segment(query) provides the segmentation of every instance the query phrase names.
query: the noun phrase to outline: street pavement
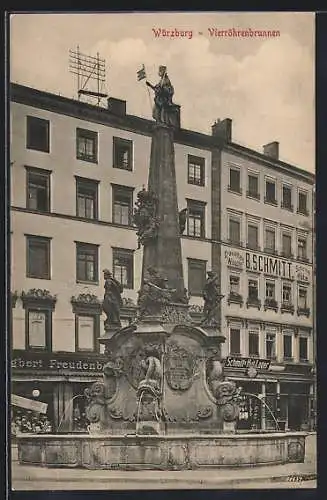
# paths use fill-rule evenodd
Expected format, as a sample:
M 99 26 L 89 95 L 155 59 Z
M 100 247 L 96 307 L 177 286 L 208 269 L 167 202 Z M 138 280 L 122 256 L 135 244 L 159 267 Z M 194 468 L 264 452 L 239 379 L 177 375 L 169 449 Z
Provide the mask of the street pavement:
M 68 469 L 59 469 L 21 465 L 15 460 L 12 464 L 12 490 L 104 490 L 108 491 L 123 490 L 195 489 L 261 489 L 284 488 L 291 489 L 316 488 L 316 434 L 310 434 L 306 441 L 306 455 L 304 463 L 240 468 L 227 468 L 177 471 L 160 471 L 156 470 L 139 471 Z

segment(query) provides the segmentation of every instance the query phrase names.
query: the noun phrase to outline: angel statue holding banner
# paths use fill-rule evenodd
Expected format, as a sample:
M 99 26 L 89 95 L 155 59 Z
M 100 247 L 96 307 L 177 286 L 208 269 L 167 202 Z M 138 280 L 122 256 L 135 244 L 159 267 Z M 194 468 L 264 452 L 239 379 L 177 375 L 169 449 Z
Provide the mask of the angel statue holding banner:
M 159 66 L 159 75 L 160 79 L 159 84 L 153 85 L 148 81 L 146 79 L 146 85 L 154 91 L 154 105 L 152 115 L 156 122 L 172 126 L 179 126 L 179 106 L 175 105 L 172 101 L 174 93 L 174 88 L 171 83 L 167 73 L 167 66 Z M 138 73 L 138 80 L 141 80 L 146 77 L 144 65 L 143 67 Z

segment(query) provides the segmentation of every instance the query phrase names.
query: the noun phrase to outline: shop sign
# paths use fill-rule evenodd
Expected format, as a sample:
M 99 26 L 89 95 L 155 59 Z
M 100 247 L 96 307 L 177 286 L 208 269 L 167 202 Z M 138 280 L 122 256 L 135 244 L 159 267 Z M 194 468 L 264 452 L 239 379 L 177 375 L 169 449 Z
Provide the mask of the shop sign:
M 224 364 L 225 368 L 235 368 L 244 369 L 248 370 L 249 368 L 253 368 L 257 370 L 268 370 L 270 366 L 270 360 L 265 359 L 253 358 L 242 358 L 232 357 L 228 356 L 226 359 Z
M 75 354 L 60 355 L 56 355 L 56 353 L 41 353 L 39 354 L 20 351 L 18 355 L 17 350 L 11 362 L 11 368 L 15 371 L 46 371 L 54 373 L 71 372 L 86 372 L 93 373 L 102 372 L 105 361 L 104 359 L 98 359 L 93 360 L 88 357 L 84 358 Z
M 243 269 L 244 265 L 244 257 L 242 253 L 238 251 L 232 250 L 227 250 L 226 248 L 225 253 L 225 260 L 228 266 Z
M 293 279 L 293 275 L 292 262 L 289 262 L 283 259 L 272 257 L 254 253 L 246 252 L 246 269 L 249 271 L 258 272 L 262 272 L 273 276 L 285 278 Z
M 49 404 L 33 400 L 26 398 L 13 394 L 11 396 L 11 404 L 18 407 L 37 412 L 38 413 L 46 414 L 48 405 Z

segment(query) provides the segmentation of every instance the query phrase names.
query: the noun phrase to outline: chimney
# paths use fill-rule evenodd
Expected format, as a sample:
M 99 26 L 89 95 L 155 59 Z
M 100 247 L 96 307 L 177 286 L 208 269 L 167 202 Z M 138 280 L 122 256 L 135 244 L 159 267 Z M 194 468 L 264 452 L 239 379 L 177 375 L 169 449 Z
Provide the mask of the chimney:
M 274 141 L 263 146 L 263 154 L 273 159 L 278 160 L 279 158 L 279 142 L 275 141 Z
M 126 114 L 126 101 L 119 99 L 111 97 L 107 99 L 107 103 L 108 111 L 115 115 L 121 116 L 125 116 Z
M 212 136 L 221 138 L 222 139 L 226 142 L 231 142 L 232 138 L 232 121 L 230 118 L 226 118 L 223 120 L 218 119 L 212 126 Z

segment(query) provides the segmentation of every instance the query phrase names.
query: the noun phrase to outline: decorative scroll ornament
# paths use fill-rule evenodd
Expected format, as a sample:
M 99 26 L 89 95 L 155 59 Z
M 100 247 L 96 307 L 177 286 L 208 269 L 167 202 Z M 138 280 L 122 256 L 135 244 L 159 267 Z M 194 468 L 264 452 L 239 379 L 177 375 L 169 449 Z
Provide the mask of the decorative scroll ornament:
M 224 379 L 223 366 L 222 364 L 215 356 L 207 361 L 207 382 L 210 390 L 216 401 L 216 405 L 221 408 L 222 419 L 227 422 L 235 421 L 239 415 L 239 408 L 241 388 L 236 386 L 235 382 Z
M 121 376 L 124 371 L 124 362 L 122 357 L 116 357 L 110 356 L 109 361 L 103 366 L 103 381 L 95 381 L 90 388 L 85 389 L 84 393 L 88 402 L 86 409 L 86 416 L 90 422 L 95 423 L 100 421 L 103 422 L 105 417 L 105 410 L 106 406 L 117 392 L 117 378 Z
M 151 191 L 147 191 L 144 187 L 137 195 L 136 207 L 134 210 L 134 223 L 137 228 L 138 244 L 138 248 L 141 248 L 141 245 L 146 245 L 152 242 L 157 237 L 160 220 L 158 216 L 158 198 L 156 194 Z
M 23 290 L 21 297 L 24 309 L 28 305 L 34 304 L 38 304 L 43 303 L 41 304 L 47 305 L 53 309 L 57 300 L 56 295 L 52 295 L 49 290 L 43 289 L 36 289 L 34 288 L 25 293 Z
M 168 413 L 166 409 L 163 409 L 162 412 L 164 420 L 168 422 L 191 423 L 195 423 L 201 421 L 199 420 L 203 420 L 211 418 L 213 414 L 213 408 L 210 406 L 201 406 L 195 414 L 183 416 L 179 416 L 171 414 Z
M 170 344 L 168 347 L 168 351 L 165 357 L 166 377 L 167 383 L 172 390 L 185 391 L 191 387 L 196 373 L 197 363 L 197 357 L 182 347 L 176 344 Z
M 93 310 L 94 312 L 101 313 L 101 303 L 97 296 L 93 294 L 89 293 L 82 293 L 77 296 L 72 296 L 71 298 L 71 302 L 73 309 L 74 312 L 78 310 L 78 309 L 82 309 Z

